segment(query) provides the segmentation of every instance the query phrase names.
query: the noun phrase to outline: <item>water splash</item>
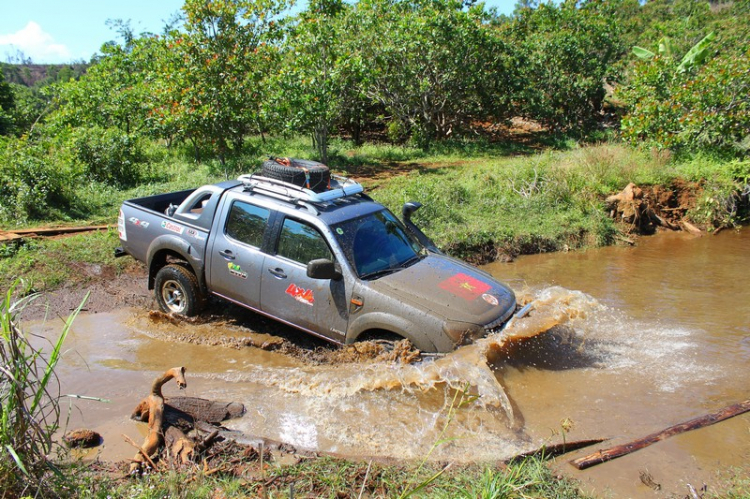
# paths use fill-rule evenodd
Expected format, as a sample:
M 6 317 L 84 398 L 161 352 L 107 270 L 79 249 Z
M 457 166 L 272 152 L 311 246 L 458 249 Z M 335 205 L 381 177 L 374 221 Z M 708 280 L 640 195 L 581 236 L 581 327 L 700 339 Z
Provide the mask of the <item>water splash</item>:
M 599 305 L 594 299 L 582 293 L 552 286 L 522 299 L 532 304 L 531 312 L 522 319 L 515 320 L 501 332 L 490 335 L 436 360 L 407 365 L 390 363 L 358 364 L 345 364 L 334 366 L 307 366 L 295 368 L 270 369 L 266 367 L 249 372 L 228 374 L 224 376 L 228 381 L 257 383 L 279 389 L 286 393 L 309 397 L 322 397 L 339 400 L 354 396 L 360 393 L 384 390 L 418 394 L 440 389 L 469 391 L 478 396 L 476 403 L 485 409 L 498 411 L 506 417 L 509 425 L 513 426 L 514 418 L 512 404 L 491 366 L 492 360 L 497 357 L 510 342 L 531 338 L 544 333 L 556 326 L 584 317 Z

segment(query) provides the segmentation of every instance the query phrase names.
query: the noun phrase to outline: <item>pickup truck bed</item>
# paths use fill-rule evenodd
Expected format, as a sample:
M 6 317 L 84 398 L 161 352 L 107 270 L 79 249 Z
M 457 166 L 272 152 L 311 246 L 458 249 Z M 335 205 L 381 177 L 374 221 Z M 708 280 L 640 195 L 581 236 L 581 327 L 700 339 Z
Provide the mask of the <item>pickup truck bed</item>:
M 191 194 L 197 190 L 195 189 L 189 189 L 187 190 L 155 195 L 132 199 L 124 202 L 127 205 L 137 206 L 138 208 L 162 214 L 164 214 L 171 205 L 178 206 Z

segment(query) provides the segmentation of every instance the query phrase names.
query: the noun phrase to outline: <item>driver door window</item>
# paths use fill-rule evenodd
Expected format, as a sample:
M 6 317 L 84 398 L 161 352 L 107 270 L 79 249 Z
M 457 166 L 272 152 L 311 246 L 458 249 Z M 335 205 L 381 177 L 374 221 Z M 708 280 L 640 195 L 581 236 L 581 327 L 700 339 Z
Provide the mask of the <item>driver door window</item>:
M 334 258 L 327 244 L 325 239 L 320 232 L 312 226 L 302 222 L 287 218 L 284 222 L 279 239 L 277 251 L 277 255 L 294 261 L 306 266 L 311 260 L 320 259 L 327 259 L 333 261 Z

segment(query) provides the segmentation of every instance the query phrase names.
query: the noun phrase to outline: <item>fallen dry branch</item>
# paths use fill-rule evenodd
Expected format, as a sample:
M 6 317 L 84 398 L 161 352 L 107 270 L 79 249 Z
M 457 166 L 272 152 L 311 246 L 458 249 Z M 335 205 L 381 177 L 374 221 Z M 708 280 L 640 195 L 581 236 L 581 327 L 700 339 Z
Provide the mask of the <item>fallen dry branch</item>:
M 750 399 L 740 403 L 729 406 L 719 411 L 678 424 L 629 443 L 616 446 L 570 461 L 572 465 L 578 469 L 582 470 L 642 449 L 660 441 L 678 434 L 705 427 L 750 411 Z
M 151 469 L 156 469 L 156 465 L 151 459 L 145 452 L 142 447 L 141 447 L 128 436 L 124 434 L 122 435 L 126 442 L 130 444 L 137 449 L 139 453 L 138 455 L 142 456 L 149 464 L 153 468 Z M 143 461 L 138 461 L 141 462 Z

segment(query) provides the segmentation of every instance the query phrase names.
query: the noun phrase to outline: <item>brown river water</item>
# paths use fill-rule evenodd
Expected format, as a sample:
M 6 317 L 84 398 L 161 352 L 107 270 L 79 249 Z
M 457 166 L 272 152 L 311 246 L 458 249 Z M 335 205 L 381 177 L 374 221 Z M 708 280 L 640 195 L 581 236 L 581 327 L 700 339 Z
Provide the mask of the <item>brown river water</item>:
M 188 386 L 182 393 L 168 383 L 164 393 L 243 402 L 248 412 L 241 418 L 225 422 L 228 428 L 313 449 L 365 457 L 426 458 L 460 462 L 496 462 L 547 444 L 605 437 L 608 442 L 557 458 L 554 468 L 581 481 L 583 488 L 599 497 L 686 497 L 689 483 L 698 491 L 705 484 L 715 492 L 734 467 L 748 477 L 750 450 L 750 416 L 743 415 L 704 429 L 682 434 L 625 457 L 580 472 L 567 461 L 609 446 L 623 443 L 750 398 L 750 296 L 746 274 L 750 258 L 750 229 L 698 238 L 681 234 L 664 234 L 640 239 L 637 246 L 523 257 L 514 262 L 491 264 L 484 269 L 512 286 L 521 300 L 535 303 L 530 316 L 511 325 L 503 332 L 441 358 L 410 365 L 380 362 L 342 362 L 316 365 L 296 357 L 249 347 L 221 346 L 222 338 L 259 338 L 246 326 L 221 322 L 198 324 L 153 322 L 146 310 L 125 309 L 112 313 L 80 315 L 73 326 L 59 370 L 63 394 L 104 398 L 106 402 L 67 397 L 64 403 L 69 428 L 87 427 L 103 434 L 104 444 L 88 456 L 117 461 L 134 456 L 122 433 L 140 442 L 146 432 L 145 424 L 128 419 L 133 407 L 147 394 L 153 377 L 174 366 L 186 366 Z M 58 320 L 24 326 L 53 339 L 61 327 Z M 646 472 L 661 489 L 650 488 L 639 478 Z M 204 337 L 213 345 L 180 341 L 187 337 Z

